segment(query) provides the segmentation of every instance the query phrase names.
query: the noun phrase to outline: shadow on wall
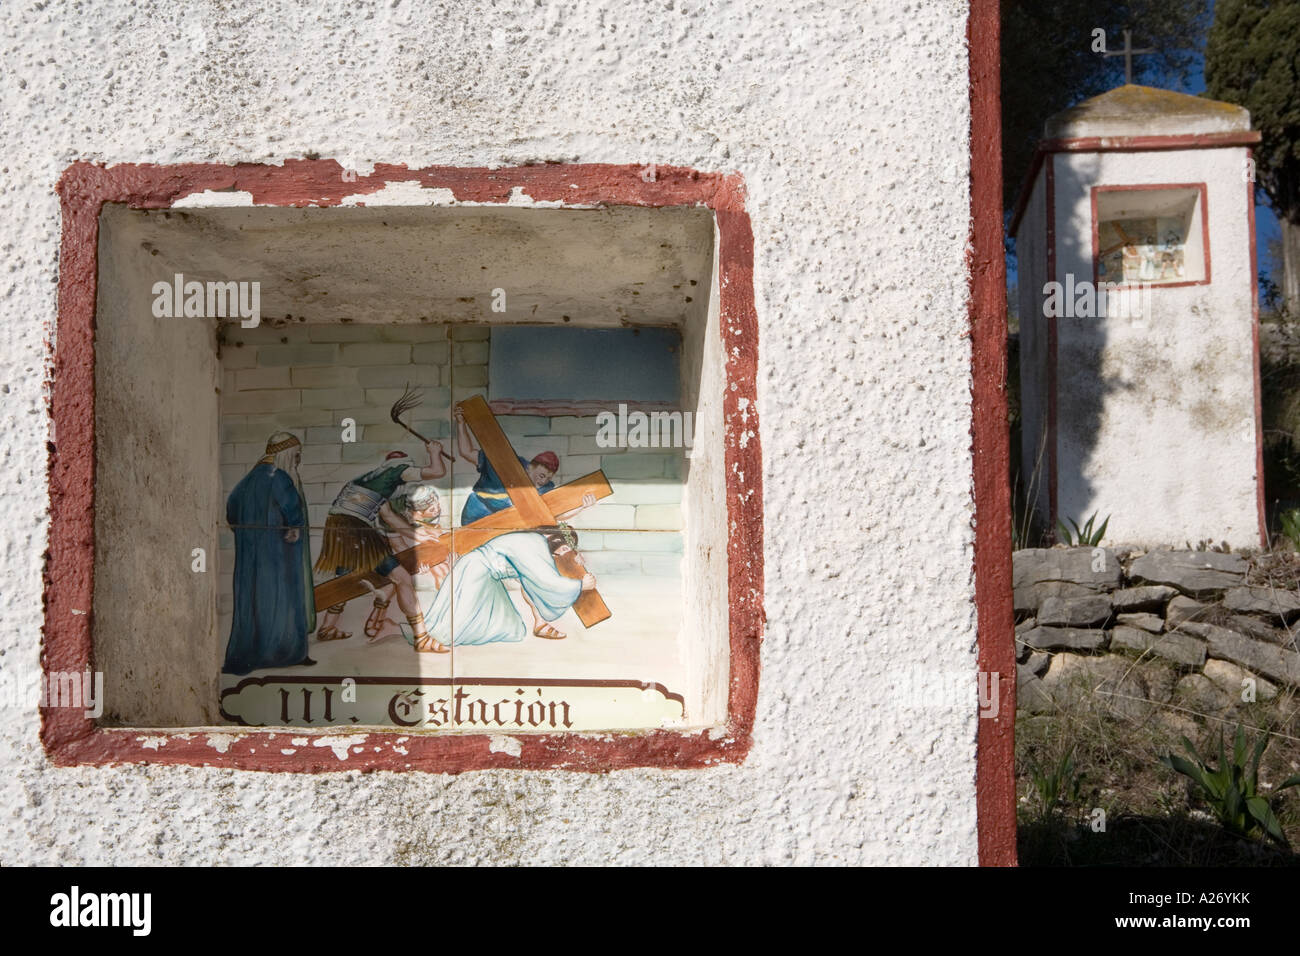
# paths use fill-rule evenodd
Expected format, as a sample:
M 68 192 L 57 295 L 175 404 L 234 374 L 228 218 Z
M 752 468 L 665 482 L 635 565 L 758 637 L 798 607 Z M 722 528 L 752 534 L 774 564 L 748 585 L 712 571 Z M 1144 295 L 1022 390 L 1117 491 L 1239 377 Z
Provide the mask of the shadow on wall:
M 1073 519 L 1081 524 L 1094 511 L 1107 509 L 1093 501 L 1096 491 L 1089 476 L 1110 395 L 1135 387 L 1105 362 L 1109 333 L 1107 321 L 1098 315 L 1100 307 L 1093 283 L 1092 223 L 1088 218 L 1081 222 L 1059 214 L 1056 218 L 1056 274 L 1043 273 L 1062 285 L 1056 322 L 1056 473 L 1057 515 L 1050 516 L 1051 458 L 1045 408 L 1043 432 L 1037 445 L 1042 451 L 1027 462 L 1021 453 L 1018 466 L 1013 463 L 1012 483 L 1018 491 L 1016 526 L 1017 547 L 1033 547 L 1056 540 L 1055 520 Z M 1038 290 L 1039 314 L 1019 317 L 1022 327 L 1029 321 L 1041 323 L 1037 330 L 1046 341 L 1052 320 L 1046 313 L 1050 306 L 1046 290 Z M 1076 165 L 1074 177 L 1087 184 L 1096 180 L 1099 160 L 1090 157 L 1085 165 Z M 1008 368 L 1018 374 L 1020 354 L 1018 338 L 1010 343 Z M 1051 362 L 1050 352 L 1045 349 L 1043 361 Z M 1017 415 L 1011 424 L 1014 430 L 1020 421 Z M 1050 374 L 1044 377 L 1050 390 Z M 1019 449 L 1016 435 L 1012 443 Z

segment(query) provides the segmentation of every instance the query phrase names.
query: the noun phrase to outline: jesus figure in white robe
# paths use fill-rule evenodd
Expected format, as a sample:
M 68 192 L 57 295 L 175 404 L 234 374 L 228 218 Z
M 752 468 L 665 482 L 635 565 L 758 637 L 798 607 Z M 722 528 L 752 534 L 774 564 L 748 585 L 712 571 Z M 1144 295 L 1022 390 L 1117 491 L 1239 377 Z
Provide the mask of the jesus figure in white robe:
M 431 605 L 423 612 L 426 631 L 444 644 L 467 645 L 523 641 L 529 630 L 510 597 L 505 582 L 517 580 L 535 615 L 548 622 L 556 620 L 575 603 L 582 591 L 596 588 L 595 576 L 588 572 L 581 579 L 569 578 L 558 571 L 554 557 L 574 550 L 559 533 L 514 532 L 496 537 L 457 559 L 450 575 L 444 581 Z M 401 631 L 408 642 L 414 643 L 414 634 L 404 625 Z M 581 557 L 574 551 L 574 558 L 581 564 Z

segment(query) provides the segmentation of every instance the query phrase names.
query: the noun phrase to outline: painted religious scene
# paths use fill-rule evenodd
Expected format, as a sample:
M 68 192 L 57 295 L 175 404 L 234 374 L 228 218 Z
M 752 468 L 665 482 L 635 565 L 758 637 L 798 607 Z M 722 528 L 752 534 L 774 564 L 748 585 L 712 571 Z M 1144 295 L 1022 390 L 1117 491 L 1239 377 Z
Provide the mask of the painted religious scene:
M 220 468 L 225 509 L 219 556 L 218 627 L 226 642 L 220 682 L 220 714 L 230 723 L 254 726 L 382 726 L 412 730 L 511 734 L 683 727 L 692 723 L 683 632 L 683 495 L 694 435 L 691 411 L 681 408 L 681 333 L 667 328 L 586 329 L 549 326 L 303 324 L 232 330 L 223 353 Z

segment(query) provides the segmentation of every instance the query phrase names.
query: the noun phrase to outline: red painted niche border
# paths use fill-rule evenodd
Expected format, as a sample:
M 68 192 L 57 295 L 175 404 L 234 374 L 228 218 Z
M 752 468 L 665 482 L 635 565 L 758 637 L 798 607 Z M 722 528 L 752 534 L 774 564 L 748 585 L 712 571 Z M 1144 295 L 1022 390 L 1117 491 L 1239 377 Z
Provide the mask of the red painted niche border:
M 660 165 L 649 183 L 638 165 L 555 165 L 500 168 L 405 167 L 379 163 L 369 175 L 348 173 L 333 160 L 290 160 L 281 165 L 98 165 L 81 162 L 67 168 L 59 181 L 62 227 L 56 347 L 50 405 L 55 441 L 49 444 L 50 532 L 44 575 L 45 614 L 41 657 L 44 673 L 93 671 L 92 615 L 94 536 L 94 462 L 94 337 L 99 214 L 105 202 L 145 209 L 167 209 L 183 197 L 210 190 L 249 192 L 255 204 L 292 207 L 338 206 L 345 197 L 377 193 L 390 182 L 415 182 L 424 188 L 449 190 L 461 202 L 506 203 L 518 189 L 536 201 L 558 201 L 567 205 L 704 206 L 714 211 L 718 231 L 720 331 L 727 366 L 723 400 L 726 487 L 730 669 L 726 726 L 719 731 L 518 735 L 519 755 L 490 752 L 490 736 L 308 729 L 188 728 L 148 731 L 99 727 L 75 708 L 42 708 L 41 740 L 55 765 L 102 765 L 126 762 L 199 765 L 266 771 L 415 770 L 450 773 L 489 768 L 564 769 L 601 772 L 639 766 L 686 768 L 743 762 L 751 746 L 764 622 L 761 442 L 756 436 L 758 333 L 753 287 L 753 240 L 742 177 Z M 306 746 L 288 746 L 289 738 L 307 738 Z

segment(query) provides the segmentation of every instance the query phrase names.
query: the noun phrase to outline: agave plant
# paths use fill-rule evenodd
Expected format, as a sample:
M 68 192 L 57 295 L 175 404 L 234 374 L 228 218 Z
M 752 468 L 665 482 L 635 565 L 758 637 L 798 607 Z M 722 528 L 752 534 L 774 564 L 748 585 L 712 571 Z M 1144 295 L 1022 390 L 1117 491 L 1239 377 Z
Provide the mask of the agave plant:
M 1288 539 L 1294 549 L 1300 550 L 1300 509 L 1291 509 L 1280 514 L 1280 522 L 1283 536 Z
M 1076 772 L 1073 756 L 1075 748 L 1071 747 L 1063 752 L 1055 765 L 1044 768 L 1035 760 L 1031 760 L 1029 766 L 1035 790 L 1039 799 L 1040 808 L 1043 816 L 1050 816 L 1057 810 L 1061 803 L 1077 801 L 1081 790 L 1084 774 Z
M 1098 514 L 1094 512 L 1086 521 L 1082 527 L 1071 518 L 1067 518 L 1073 528 L 1073 533 L 1061 520 L 1057 522 L 1062 542 L 1068 546 L 1080 546 L 1095 547 L 1099 545 L 1104 537 L 1109 520 L 1109 515 L 1105 518 L 1100 526 L 1094 530 L 1094 525 Z
M 1217 767 L 1202 758 L 1189 740 L 1184 736 L 1181 741 L 1191 759 L 1175 754 L 1159 756 L 1160 763 L 1192 780 L 1199 788 L 1204 798 L 1219 821 L 1226 829 L 1243 836 L 1251 836 L 1260 828 L 1270 837 L 1283 845 L 1288 844 L 1270 804 L 1258 791 L 1258 770 L 1260 761 L 1271 737 L 1265 731 L 1255 743 L 1248 765 L 1246 760 L 1247 742 L 1243 727 L 1238 724 L 1230 762 L 1225 753 L 1223 735 L 1219 734 Z M 1300 785 L 1300 774 L 1287 779 L 1276 788 L 1275 793 L 1292 786 Z

